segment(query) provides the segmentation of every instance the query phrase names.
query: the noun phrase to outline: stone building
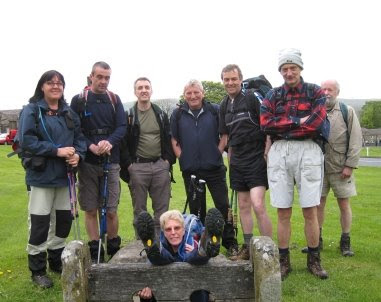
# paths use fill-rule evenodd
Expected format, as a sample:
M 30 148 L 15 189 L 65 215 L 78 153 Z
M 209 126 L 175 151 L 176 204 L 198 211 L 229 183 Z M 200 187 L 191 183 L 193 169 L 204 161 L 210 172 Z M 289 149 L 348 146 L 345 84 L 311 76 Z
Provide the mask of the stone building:
M 1 133 L 5 133 L 9 132 L 10 129 L 17 129 L 18 127 L 18 120 L 19 114 L 21 110 L 19 109 L 15 109 L 17 110 L 0 110 L 0 131 Z

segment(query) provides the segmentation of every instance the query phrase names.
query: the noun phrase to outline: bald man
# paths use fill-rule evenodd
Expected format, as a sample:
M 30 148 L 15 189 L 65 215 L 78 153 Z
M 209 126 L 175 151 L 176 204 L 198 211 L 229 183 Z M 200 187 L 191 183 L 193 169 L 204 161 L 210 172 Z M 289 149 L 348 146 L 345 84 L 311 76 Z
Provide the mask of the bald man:
M 353 196 L 357 195 L 353 170 L 357 168 L 360 156 L 360 152 L 362 147 L 362 134 L 360 124 L 353 108 L 339 103 L 337 97 L 340 91 L 339 83 L 335 80 L 327 80 L 322 83 L 321 87 L 326 96 L 326 103 L 327 113 L 331 128 L 328 142 L 325 146 L 325 169 L 323 186 L 321 199 L 318 208 L 318 217 L 320 232 L 319 248 L 323 249 L 323 243 L 321 231 L 324 220 L 324 210 L 328 193 L 331 188 L 337 200 L 340 210 L 340 219 L 342 231 L 340 243 L 341 252 L 343 256 L 353 256 L 354 254 L 351 248 L 350 239 L 350 233 L 352 221 L 352 213 L 349 198 Z

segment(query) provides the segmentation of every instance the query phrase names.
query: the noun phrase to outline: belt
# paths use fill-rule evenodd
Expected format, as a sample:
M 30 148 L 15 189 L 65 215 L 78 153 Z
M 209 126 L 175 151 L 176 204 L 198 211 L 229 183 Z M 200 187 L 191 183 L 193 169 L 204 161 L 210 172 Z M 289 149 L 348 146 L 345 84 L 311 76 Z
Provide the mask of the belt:
M 136 157 L 136 158 L 135 162 L 138 163 L 154 163 L 160 159 L 160 157 L 150 158 Z
M 92 130 L 88 130 L 83 132 L 87 135 L 110 135 L 108 134 L 113 133 L 108 129 L 94 129 Z

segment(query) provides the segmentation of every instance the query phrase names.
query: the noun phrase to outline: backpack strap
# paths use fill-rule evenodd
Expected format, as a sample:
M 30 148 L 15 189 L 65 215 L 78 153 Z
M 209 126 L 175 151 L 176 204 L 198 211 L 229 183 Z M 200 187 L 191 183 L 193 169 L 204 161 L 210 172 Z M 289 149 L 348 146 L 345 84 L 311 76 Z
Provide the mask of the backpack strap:
M 90 88 L 91 87 L 87 86 L 79 93 L 79 97 L 78 100 L 80 103 L 80 110 L 79 114 L 82 119 L 83 116 L 83 112 L 84 114 L 84 116 L 88 116 L 86 112 L 87 101 Z M 108 90 L 106 90 L 106 93 L 110 101 L 114 111 L 114 114 L 116 111 L 117 98 L 116 95 L 114 93 Z
M 346 133 L 347 137 L 346 155 L 347 153 L 349 148 L 349 144 L 350 136 L 348 130 L 348 106 L 345 104 L 341 102 L 339 102 L 339 104 L 340 110 L 344 120 L 347 129 Z
M 342 114 L 343 118 L 347 128 L 348 130 L 348 106 L 345 104 L 341 102 L 339 102 L 340 110 Z

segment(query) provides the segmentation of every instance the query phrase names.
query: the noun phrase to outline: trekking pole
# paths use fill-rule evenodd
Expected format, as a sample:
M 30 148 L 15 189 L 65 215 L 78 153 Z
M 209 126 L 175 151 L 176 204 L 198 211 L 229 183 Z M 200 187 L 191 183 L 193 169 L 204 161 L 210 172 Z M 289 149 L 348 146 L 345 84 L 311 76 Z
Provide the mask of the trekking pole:
M 228 210 L 227 221 L 230 225 L 233 225 L 233 214 L 232 210 L 233 206 L 234 190 L 232 190 L 231 193 L 229 202 L 228 206 Z
M 201 221 L 201 206 L 202 208 L 201 199 L 201 195 L 204 191 L 205 193 L 205 185 L 206 181 L 202 179 L 199 179 L 198 181 L 198 185 L 196 185 L 196 191 L 198 203 L 198 217 Z M 202 213 L 205 214 L 202 216 L 205 216 L 206 213 Z
M 104 158 L 103 173 L 103 187 L 102 194 L 103 202 L 101 210 L 100 221 L 100 234 L 98 250 L 98 257 L 97 262 L 99 265 L 100 261 L 100 257 L 102 244 L 102 239 L 107 245 L 107 212 L 108 190 L 108 178 L 110 159 L 108 155 L 107 154 Z
M 191 177 L 191 183 L 190 183 L 192 190 L 192 200 L 195 200 L 196 196 L 195 197 L 195 192 L 194 188 L 195 186 L 195 182 L 196 176 L 192 174 Z M 186 212 L 189 200 L 188 197 L 188 193 L 187 196 L 185 206 L 182 214 L 185 214 Z
M 238 228 L 237 223 L 238 219 L 237 208 L 237 191 L 233 190 L 232 194 L 234 195 L 233 200 L 234 198 L 233 209 L 233 226 L 237 237 L 238 233 Z
M 198 182 L 197 190 L 199 194 L 198 195 L 198 202 L 199 206 L 198 211 L 198 215 L 200 218 L 201 204 L 201 194 L 205 192 L 205 185 L 206 181 L 202 179 L 199 179 Z M 203 213 L 205 217 L 206 214 L 207 213 Z M 206 205 L 205 206 L 206 208 Z
M 74 239 L 77 240 L 81 240 L 80 232 L 79 217 L 77 206 L 76 184 L 75 171 L 74 173 L 73 167 L 69 165 L 67 168 L 68 183 L 69 191 L 70 203 L 72 220 L 74 221 Z

